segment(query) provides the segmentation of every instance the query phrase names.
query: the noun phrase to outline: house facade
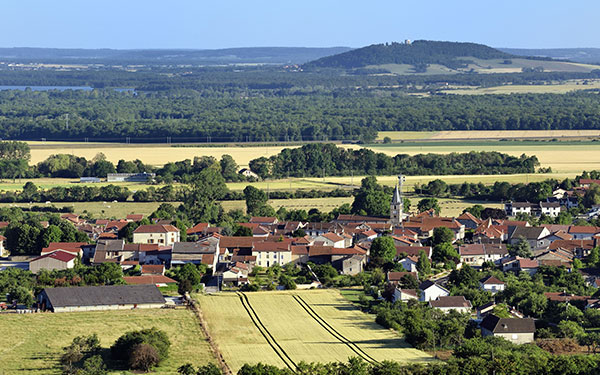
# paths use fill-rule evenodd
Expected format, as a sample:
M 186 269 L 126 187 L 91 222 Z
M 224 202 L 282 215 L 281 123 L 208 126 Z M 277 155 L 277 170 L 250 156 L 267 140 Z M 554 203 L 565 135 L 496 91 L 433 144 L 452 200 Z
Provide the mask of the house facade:
M 154 224 L 150 225 L 142 225 L 135 229 L 133 233 L 133 242 L 136 243 L 158 244 L 164 246 L 171 246 L 176 242 L 180 242 L 180 232 L 178 228 L 168 224 Z
M 535 321 L 531 318 L 500 318 L 492 314 L 490 314 L 485 317 L 481 323 L 482 336 L 489 336 L 502 337 L 515 344 L 520 344 L 529 343 L 534 341 L 535 327 Z

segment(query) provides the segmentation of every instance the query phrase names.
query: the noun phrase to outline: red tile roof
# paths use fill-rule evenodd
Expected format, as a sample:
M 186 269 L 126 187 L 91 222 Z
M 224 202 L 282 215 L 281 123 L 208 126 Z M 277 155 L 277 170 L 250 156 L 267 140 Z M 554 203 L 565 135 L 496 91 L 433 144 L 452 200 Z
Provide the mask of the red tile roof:
M 76 255 L 69 252 L 58 250 L 51 253 L 48 253 L 40 256 L 30 261 L 35 261 L 46 258 L 51 258 L 66 263 L 76 258 L 77 257 Z
M 504 285 L 505 283 L 497 278 L 493 276 L 490 276 L 479 281 L 485 285 L 493 285 L 491 284 L 500 285 Z
M 135 229 L 133 233 L 162 233 L 179 232 L 179 229 L 169 224 L 152 224 L 148 225 L 142 225 Z
M 164 265 L 153 265 L 147 264 L 149 265 L 142 265 L 141 270 L 142 275 L 149 274 L 161 274 L 161 276 L 164 272 Z
M 176 283 L 176 281 L 166 276 L 162 275 L 144 275 L 140 276 L 124 276 L 123 279 L 127 284 L 132 285 L 139 285 L 141 284 L 146 285 L 167 284 L 172 283 Z
M 357 247 L 351 248 L 335 248 L 331 246 L 319 246 L 311 246 L 308 248 L 309 256 L 337 255 L 365 255 L 366 251 L 362 249 Z
M 476 217 L 469 212 L 463 212 L 459 217 L 458 215 L 457 220 L 470 220 L 478 224 L 481 223 L 481 220 Z
M 591 226 L 570 226 L 569 229 L 569 233 L 576 233 L 593 234 L 598 233 L 600 232 L 600 228 L 599 227 Z
M 126 219 L 128 220 L 137 221 L 135 222 L 142 220 L 144 216 L 143 214 L 130 214 L 126 216 Z
M 407 275 L 411 275 L 416 279 L 418 280 L 418 276 L 416 272 L 388 272 L 387 275 L 387 280 L 391 282 L 399 282 L 402 278 L 403 277 Z
M 519 259 L 519 265 L 521 269 L 526 268 L 536 268 L 540 265 L 539 264 L 537 260 L 523 259 Z
M 201 233 L 209 227 L 209 223 L 199 223 L 197 224 L 191 228 L 187 229 L 186 232 L 188 235 L 191 234 Z
M 252 248 L 254 242 L 258 240 L 252 237 L 242 236 L 221 236 L 219 243 L 219 248 Z
M 580 301 L 587 300 L 591 298 L 591 296 L 579 296 L 562 292 L 545 292 L 544 295 L 550 300 L 559 302 L 572 301 Z
M 80 253 L 82 245 L 83 246 L 87 244 L 83 242 L 54 242 L 50 243 L 48 247 L 42 249 L 41 253 L 43 254 L 52 252 L 58 250 L 62 250 L 72 252 Z
M 321 237 L 323 237 L 333 242 L 336 242 L 343 241 L 343 238 L 340 236 L 334 233 L 329 232 L 321 235 Z
M 277 222 L 277 218 L 275 217 L 251 217 L 249 221 L 250 223 L 269 224 L 273 224 Z
M 290 247 L 289 243 L 283 242 L 263 242 L 255 242 L 252 252 L 283 252 L 290 251 Z
M 471 302 L 463 296 L 441 296 L 436 300 L 430 301 L 429 303 L 431 307 L 436 308 L 472 308 Z

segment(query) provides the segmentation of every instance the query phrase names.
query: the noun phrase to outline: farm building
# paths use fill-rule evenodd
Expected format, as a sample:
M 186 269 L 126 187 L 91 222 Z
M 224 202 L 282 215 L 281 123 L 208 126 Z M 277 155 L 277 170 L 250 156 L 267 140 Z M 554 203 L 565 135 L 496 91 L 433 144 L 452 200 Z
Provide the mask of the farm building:
M 160 308 L 165 304 L 165 300 L 158 288 L 154 285 L 117 285 L 112 286 L 71 287 L 51 288 L 45 288 L 38 296 L 38 301 L 43 311 L 64 312 L 88 311 L 97 310 L 118 310 L 142 308 Z
M 146 182 L 151 179 L 155 178 L 155 173 L 107 173 L 107 182 Z
M 58 250 L 53 252 L 42 255 L 30 261 L 29 266 L 30 271 L 34 273 L 38 273 L 39 271 L 44 269 L 49 271 L 58 270 L 70 269 L 74 267 L 77 255 L 66 251 Z

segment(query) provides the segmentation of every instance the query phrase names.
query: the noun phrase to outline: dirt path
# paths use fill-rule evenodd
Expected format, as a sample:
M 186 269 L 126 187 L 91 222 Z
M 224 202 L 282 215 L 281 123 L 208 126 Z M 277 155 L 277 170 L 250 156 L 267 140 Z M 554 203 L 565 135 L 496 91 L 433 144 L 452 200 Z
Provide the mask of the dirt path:
M 203 333 L 207 339 L 212 352 L 215 358 L 217 359 L 219 368 L 220 368 L 222 373 L 226 375 L 233 375 L 234 373 L 228 365 L 219 349 L 217 343 L 213 339 L 208 330 L 208 326 L 204 318 L 201 310 L 195 300 L 191 299 L 189 307 L 194 313 L 197 318 Z

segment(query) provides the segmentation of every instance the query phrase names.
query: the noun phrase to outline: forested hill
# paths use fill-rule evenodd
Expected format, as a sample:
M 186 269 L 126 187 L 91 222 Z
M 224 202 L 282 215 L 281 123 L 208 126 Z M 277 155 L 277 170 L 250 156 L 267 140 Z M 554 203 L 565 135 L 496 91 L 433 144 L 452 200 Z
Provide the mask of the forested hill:
M 471 57 L 481 59 L 508 59 L 515 56 L 484 45 L 473 43 L 418 40 L 411 43 L 394 43 L 376 44 L 335 55 L 326 57 L 307 63 L 305 67 L 355 68 L 363 67 L 371 65 L 392 64 L 407 64 L 411 65 L 430 64 L 439 64 L 453 69 L 465 64 L 458 57 Z

